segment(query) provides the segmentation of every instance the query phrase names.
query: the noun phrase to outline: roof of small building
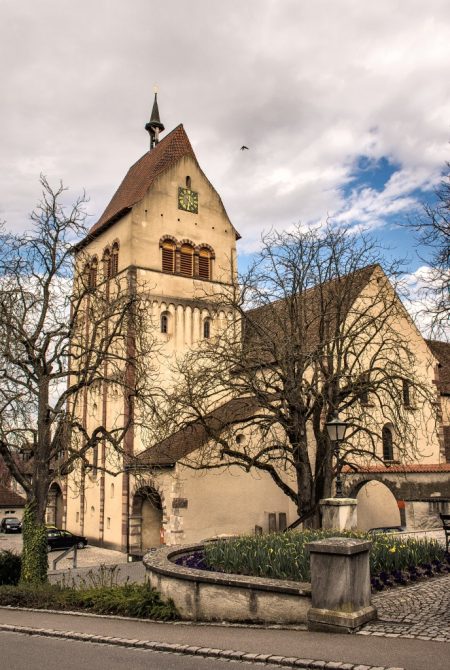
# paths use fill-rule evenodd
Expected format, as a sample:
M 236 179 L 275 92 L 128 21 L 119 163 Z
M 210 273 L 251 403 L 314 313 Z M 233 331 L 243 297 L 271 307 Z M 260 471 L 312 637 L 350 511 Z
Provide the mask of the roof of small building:
M 197 162 L 192 146 L 182 124 L 180 124 L 160 141 L 154 148 L 144 154 L 137 162 L 132 165 L 100 218 L 91 228 L 87 236 L 76 246 L 79 250 L 112 224 L 123 216 L 138 202 L 143 198 L 148 189 L 159 175 L 174 165 L 177 161 L 186 156 L 190 156 Z M 238 240 L 241 236 L 235 231 Z
M 363 467 L 359 467 L 356 472 L 352 470 L 347 466 L 344 470 L 347 474 L 353 474 L 357 475 L 367 473 L 381 473 L 385 474 L 392 473 L 429 473 L 450 472 L 450 463 L 430 464 L 409 463 L 407 464 L 399 464 L 385 465 L 381 464 L 377 465 Z
M 450 343 L 436 340 L 425 340 L 434 355 L 438 360 L 439 364 L 439 376 L 438 387 L 441 393 L 446 395 L 450 395 Z
M 252 416 L 259 406 L 255 398 L 248 397 L 231 400 L 218 407 L 205 417 L 205 423 L 194 421 L 185 427 L 179 430 L 155 445 L 142 452 L 128 462 L 128 467 L 139 466 L 150 466 L 160 467 L 172 465 L 205 444 L 210 438 L 211 433 L 218 433 L 234 422 L 244 421 Z
M 26 499 L 21 496 L 15 492 L 3 486 L 0 486 L 0 507 L 24 507 L 26 503 Z

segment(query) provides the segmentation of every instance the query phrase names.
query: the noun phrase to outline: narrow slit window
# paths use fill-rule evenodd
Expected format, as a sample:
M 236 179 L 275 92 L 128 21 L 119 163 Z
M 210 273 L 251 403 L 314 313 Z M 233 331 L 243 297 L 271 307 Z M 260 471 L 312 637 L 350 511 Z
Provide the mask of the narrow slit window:
M 203 325 L 203 338 L 208 340 L 211 336 L 211 322 L 209 318 L 208 318 L 204 320 Z
M 175 269 L 175 244 L 170 241 L 165 241 L 162 246 L 162 271 L 168 273 L 173 273 Z
M 409 381 L 404 379 L 402 383 L 402 389 L 403 405 L 406 407 L 411 407 L 411 389 Z
M 91 265 L 89 269 L 88 283 L 88 287 L 90 290 L 94 290 L 96 288 L 97 284 L 97 271 L 98 269 L 96 260 L 94 260 Z
M 161 333 L 166 334 L 168 334 L 169 324 L 169 318 L 167 314 L 162 314 L 161 316 L 160 327 Z
M 368 385 L 369 379 L 367 373 L 363 373 L 361 376 L 360 381 L 361 387 L 360 396 L 360 401 L 362 405 L 368 405 L 369 403 L 369 396 Z
M 193 268 L 194 250 L 192 246 L 186 244 L 181 247 L 180 258 L 180 271 L 182 275 L 189 276 L 193 277 Z
M 382 430 L 383 455 L 383 461 L 393 461 L 393 437 L 392 430 L 389 425 L 385 425 Z
M 201 279 L 207 280 L 211 279 L 211 252 L 205 248 L 201 248 L 199 254 L 199 263 L 198 274 Z

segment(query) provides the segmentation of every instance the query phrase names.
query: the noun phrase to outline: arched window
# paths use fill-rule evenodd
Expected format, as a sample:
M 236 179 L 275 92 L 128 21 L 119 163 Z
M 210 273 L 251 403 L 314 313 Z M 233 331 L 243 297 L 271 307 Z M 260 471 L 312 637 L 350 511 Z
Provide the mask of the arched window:
M 104 279 L 109 279 L 111 275 L 111 254 L 108 248 L 104 253 L 103 256 L 102 260 L 103 264 L 103 273 Z
M 383 460 L 388 461 L 393 461 L 393 434 L 391 426 L 385 425 L 382 430 L 383 457 Z
M 90 268 L 89 266 L 88 282 L 88 286 L 89 290 L 93 290 L 96 288 L 97 284 L 97 279 L 98 263 L 96 258 L 94 258 L 91 263 Z
M 109 276 L 110 278 L 115 277 L 118 273 L 118 263 L 119 247 L 118 243 L 114 243 L 112 250 L 109 267 Z
M 186 176 L 186 188 L 191 188 L 191 178 L 190 176 Z
M 168 334 L 169 332 L 169 315 L 166 311 L 161 315 L 160 320 L 160 332 L 164 334 Z
M 192 246 L 188 244 L 184 244 L 181 246 L 180 257 L 180 271 L 182 275 L 189 276 L 193 276 L 193 268 L 194 250 Z
M 206 318 L 203 323 L 203 338 L 208 340 L 211 336 L 211 320 L 208 318 Z
M 165 240 L 162 245 L 162 272 L 173 273 L 175 270 L 175 243 L 169 240 Z
M 206 248 L 201 248 L 199 254 L 199 259 L 198 276 L 202 279 L 208 280 L 211 279 L 211 261 L 212 255 L 210 250 Z

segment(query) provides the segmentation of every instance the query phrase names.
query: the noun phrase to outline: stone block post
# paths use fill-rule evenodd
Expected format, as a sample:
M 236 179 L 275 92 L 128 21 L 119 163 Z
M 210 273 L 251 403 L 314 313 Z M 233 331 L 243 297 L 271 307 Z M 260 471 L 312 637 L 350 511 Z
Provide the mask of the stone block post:
M 371 592 L 369 558 L 371 541 L 338 537 L 311 542 L 307 546 L 310 553 L 312 606 L 308 613 L 308 629 L 313 630 L 347 633 L 353 631 L 368 621 L 376 618 L 376 608 L 371 605 Z
M 355 530 L 357 526 L 357 500 L 353 498 L 329 498 L 320 500 L 320 505 L 322 516 L 322 529 L 345 530 Z

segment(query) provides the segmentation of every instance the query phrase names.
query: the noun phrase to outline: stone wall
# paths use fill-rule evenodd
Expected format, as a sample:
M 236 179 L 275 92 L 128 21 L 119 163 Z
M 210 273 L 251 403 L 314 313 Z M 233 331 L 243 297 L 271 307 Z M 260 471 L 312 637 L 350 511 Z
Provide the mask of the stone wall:
M 178 556 L 201 549 L 201 545 L 173 548 L 163 548 L 146 554 L 143 559 L 151 585 L 159 591 L 164 598 L 172 598 L 183 619 L 202 621 L 222 621 L 264 623 L 281 623 L 285 624 L 306 623 L 307 613 L 311 606 L 311 584 L 290 581 L 276 580 L 238 575 L 228 575 L 178 566 L 172 561 Z

